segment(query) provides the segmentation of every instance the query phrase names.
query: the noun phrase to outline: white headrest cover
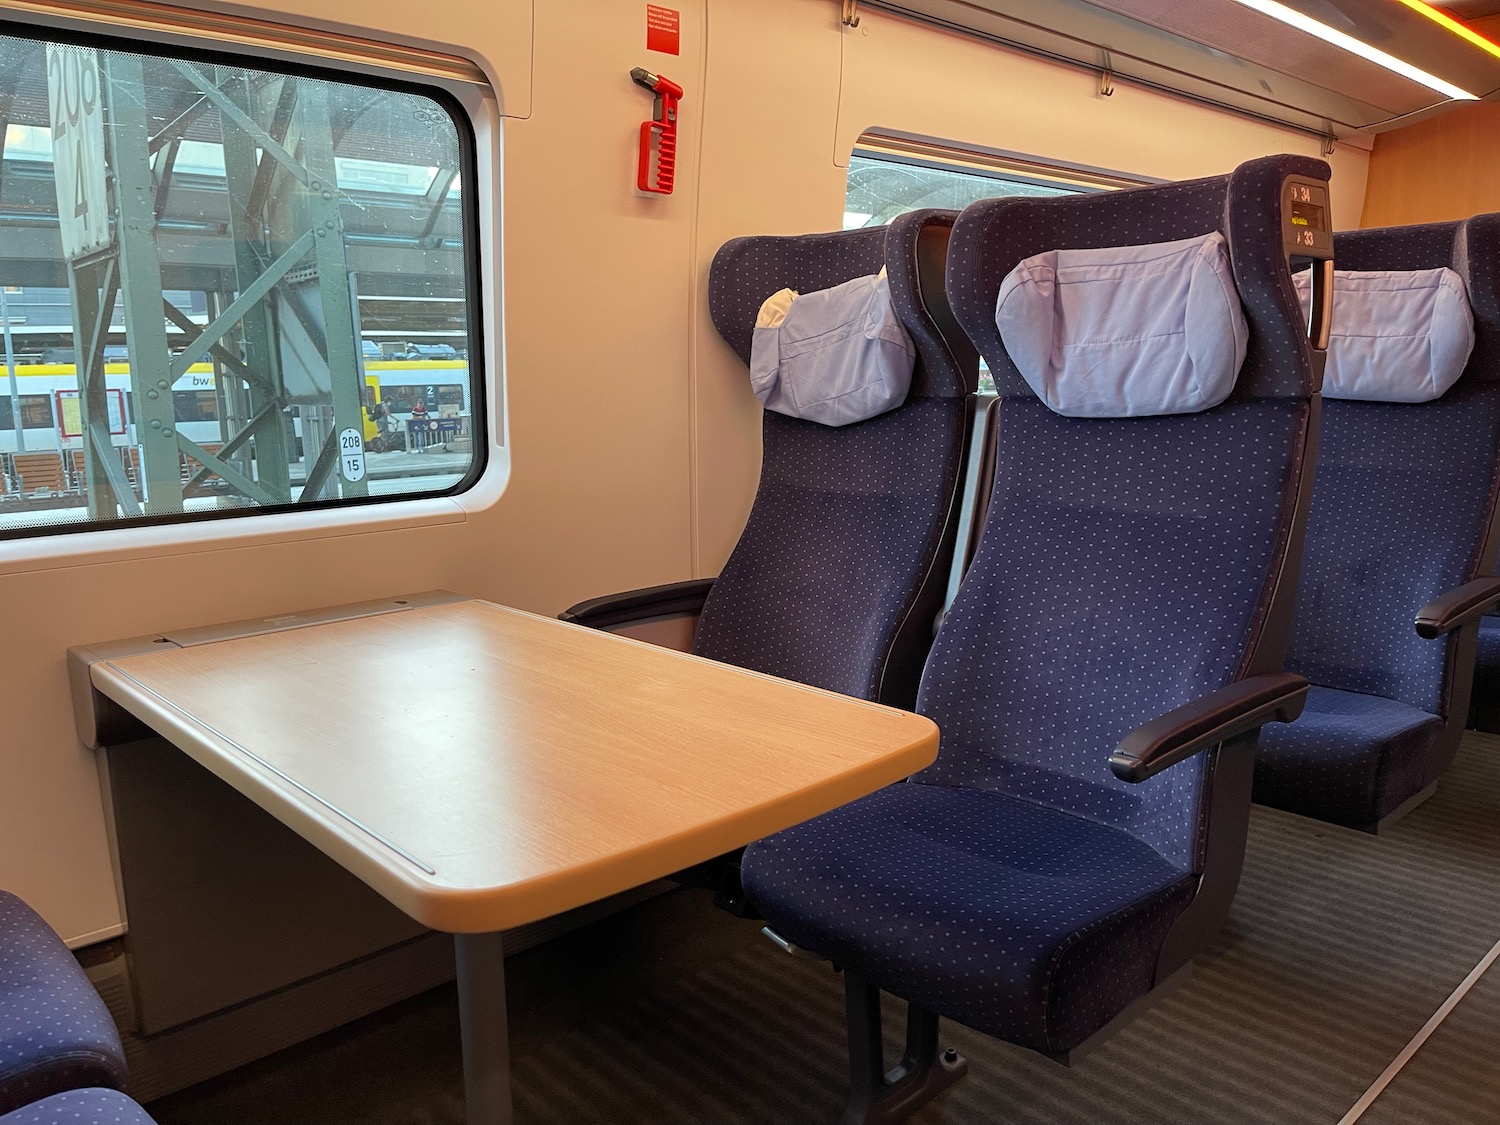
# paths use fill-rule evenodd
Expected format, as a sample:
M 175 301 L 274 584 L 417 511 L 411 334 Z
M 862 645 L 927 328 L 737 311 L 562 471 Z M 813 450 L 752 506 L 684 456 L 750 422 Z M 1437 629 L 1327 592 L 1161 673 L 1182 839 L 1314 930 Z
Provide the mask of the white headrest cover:
M 1201 237 L 1151 245 L 1101 249 L 1048 251 L 1022 261 L 1003 279 L 997 299 L 996 322 L 1009 356 L 1037 396 L 1054 412 L 1071 417 L 1132 417 L 1197 412 L 1220 404 L 1232 391 L 1245 354 L 1249 334 L 1234 283 L 1224 236 L 1217 232 Z
M 1475 341 L 1473 316 L 1463 279 L 1450 268 L 1411 271 L 1335 271 L 1331 332 L 1322 392 L 1329 399 L 1416 403 L 1434 400 L 1446 392 L 1464 371 Z M 1293 279 L 1305 314 L 1310 303 L 1310 271 L 1302 271 Z
M 791 290 L 781 290 L 763 303 L 754 333 L 750 368 L 753 391 L 766 409 L 831 426 L 840 426 L 868 419 L 901 405 L 909 390 L 916 359 L 915 347 L 895 312 L 885 271 L 877 275 L 859 277 L 829 289 L 800 295 Z

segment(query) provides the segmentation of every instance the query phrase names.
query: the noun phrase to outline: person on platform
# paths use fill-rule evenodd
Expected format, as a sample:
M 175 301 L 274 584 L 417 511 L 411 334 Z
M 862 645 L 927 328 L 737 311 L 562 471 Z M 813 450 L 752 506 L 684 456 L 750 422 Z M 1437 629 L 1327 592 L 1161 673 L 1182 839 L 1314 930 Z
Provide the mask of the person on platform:
M 412 437 L 412 447 L 407 452 L 425 451 L 431 436 L 425 424 L 429 418 L 429 412 L 425 402 L 422 398 L 417 398 L 412 405 L 411 422 L 422 424 L 411 427 Z

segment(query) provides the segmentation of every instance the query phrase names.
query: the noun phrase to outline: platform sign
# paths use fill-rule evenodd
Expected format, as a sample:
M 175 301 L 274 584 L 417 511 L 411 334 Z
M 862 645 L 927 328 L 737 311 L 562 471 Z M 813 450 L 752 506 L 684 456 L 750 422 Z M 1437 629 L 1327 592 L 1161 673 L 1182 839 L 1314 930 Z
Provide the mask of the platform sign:
M 81 404 L 78 391 L 56 391 L 55 396 L 57 417 L 62 437 L 67 440 L 81 437 L 83 432 Z M 127 420 L 123 391 L 110 387 L 105 391 L 110 434 L 118 436 L 126 434 Z
M 91 48 L 48 43 L 46 55 L 49 109 L 55 185 L 64 253 L 70 262 L 110 245 L 109 208 L 107 190 L 102 98 L 103 80 L 98 52 Z

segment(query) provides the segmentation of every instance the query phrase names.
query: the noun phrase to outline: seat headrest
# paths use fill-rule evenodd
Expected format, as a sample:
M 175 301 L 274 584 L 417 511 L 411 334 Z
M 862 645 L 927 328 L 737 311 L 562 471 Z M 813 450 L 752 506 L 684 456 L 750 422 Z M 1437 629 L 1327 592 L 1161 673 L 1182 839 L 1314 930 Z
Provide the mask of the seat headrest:
M 804 294 L 783 288 L 764 302 L 754 330 L 750 367 L 752 389 L 766 409 L 829 426 L 841 426 L 869 419 L 901 405 L 906 400 L 916 360 L 916 348 L 896 313 L 887 274 L 858 277 L 829 288 Z
M 1197 238 L 1216 232 L 1226 237 L 1236 288 L 1249 331 L 1244 360 L 1230 400 L 1258 398 L 1309 398 L 1316 389 L 1311 352 L 1300 318 L 1283 240 L 1283 188 L 1289 175 L 1326 181 L 1331 173 L 1326 162 L 1284 154 L 1248 161 L 1226 176 L 1087 195 L 979 201 L 966 208 L 955 225 L 948 256 L 947 289 L 957 318 L 987 362 L 1001 397 L 1032 395 L 1001 338 L 995 315 L 1000 284 L 1018 262 L 1053 249 L 1079 250 Z
M 947 244 L 957 212 L 928 209 L 903 214 L 886 227 L 796 236 L 748 236 L 727 241 L 716 254 L 709 273 L 709 314 L 720 335 L 747 364 L 751 361 L 752 345 L 759 309 L 768 296 L 784 287 L 807 294 L 887 269 L 892 301 L 901 322 L 915 346 L 918 360 L 908 397 L 963 397 L 977 389 L 978 358 L 952 318 L 942 283 Z
M 1475 342 L 1474 318 L 1463 279 L 1449 267 L 1414 270 L 1336 270 L 1333 294 L 1333 323 L 1323 384 L 1324 398 L 1395 403 L 1422 403 L 1439 398 L 1463 375 Z M 1304 312 L 1309 306 L 1310 277 L 1305 271 L 1294 279 Z
M 1192 413 L 1218 405 L 1230 395 L 1246 353 L 1248 330 L 1237 293 L 1224 236 L 1218 230 L 1202 236 L 1154 244 L 1123 247 L 1049 250 L 1023 260 L 1001 281 L 996 304 L 996 324 L 1008 354 L 1034 393 L 1054 412 L 1071 417 L 1113 418 Z

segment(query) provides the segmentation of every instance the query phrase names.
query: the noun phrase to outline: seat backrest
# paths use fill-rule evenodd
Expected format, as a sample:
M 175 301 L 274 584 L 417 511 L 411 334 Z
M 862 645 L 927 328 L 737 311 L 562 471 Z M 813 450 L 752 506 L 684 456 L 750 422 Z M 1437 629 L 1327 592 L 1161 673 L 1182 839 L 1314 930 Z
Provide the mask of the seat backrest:
M 1250 674 L 1281 668 L 1316 437 L 1316 379 L 1285 251 L 1283 213 L 1290 175 L 1325 182 L 1330 172 L 1322 161 L 1283 155 L 1249 162 L 1227 176 L 1083 197 L 978 203 L 962 212 L 948 254 L 948 288 L 956 313 L 991 368 L 1000 398 L 994 481 L 980 545 L 936 640 L 922 682 L 918 707 L 944 731 L 938 761 L 915 781 L 996 791 L 1060 809 L 1130 832 L 1184 871 L 1204 869 L 1208 805 L 1228 802 L 1203 798 L 1218 755 L 1199 755 L 1138 786 L 1113 776 L 1107 761 L 1118 741 L 1138 725 Z M 1009 355 L 996 326 L 997 293 L 1012 266 L 1043 251 L 1149 244 L 1211 234 L 1225 235 L 1249 334 L 1244 363 L 1227 402 L 1200 412 L 1155 417 L 1073 418 L 1053 413 L 1033 394 Z M 1233 781 L 1241 819 L 1249 807 L 1248 762 Z M 1227 844 L 1237 879 L 1238 853 Z
M 1348 232 L 1336 236 L 1335 253 L 1340 271 L 1424 270 L 1450 266 L 1463 280 L 1475 319 L 1475 345 L 1464 371 L 1442 397 L 1421 404 L 1325 399 L 1318 480 L 1308 529 L 1303 573 L 1287 666 L 1320 685 L 1397 700 L 1436 715 L 1465 717 L 1470 670 L 1454 673 L 1462 646 L 1472 668 L 1472 630 L 1435 641 L 1417 636 L 1412 624 L 1418 610 L 1430 600 L 1473 579 L 1493 572 L 1496 553 L 1495 521 L 1500 462 L 1500 215 L 1482 215 L 1466 221 Z
M 840 692 L 899 706 L 911 707 L 951 562 L 970 411 L 977 384 L 977 354 L 954 320 L 943 289 L 943 269 L 955 212 L 927 210 L 904 215 L 886 227 L 804 236 L 739 238 L 728 243 L 717 253 L 710 272 L 710 314 L 722 337 L 748 364 L 756 316 L 763 301 L 784 287 L 808 293 L 887 269 L 894 306 L 918 353 L 912 384 L 904 405 L 866 421 L 833 428 L 768 411 L 763 418 L 763 459 L 759 486 L 745 530 L 706 600 L 693 651 L 704 656 Z

